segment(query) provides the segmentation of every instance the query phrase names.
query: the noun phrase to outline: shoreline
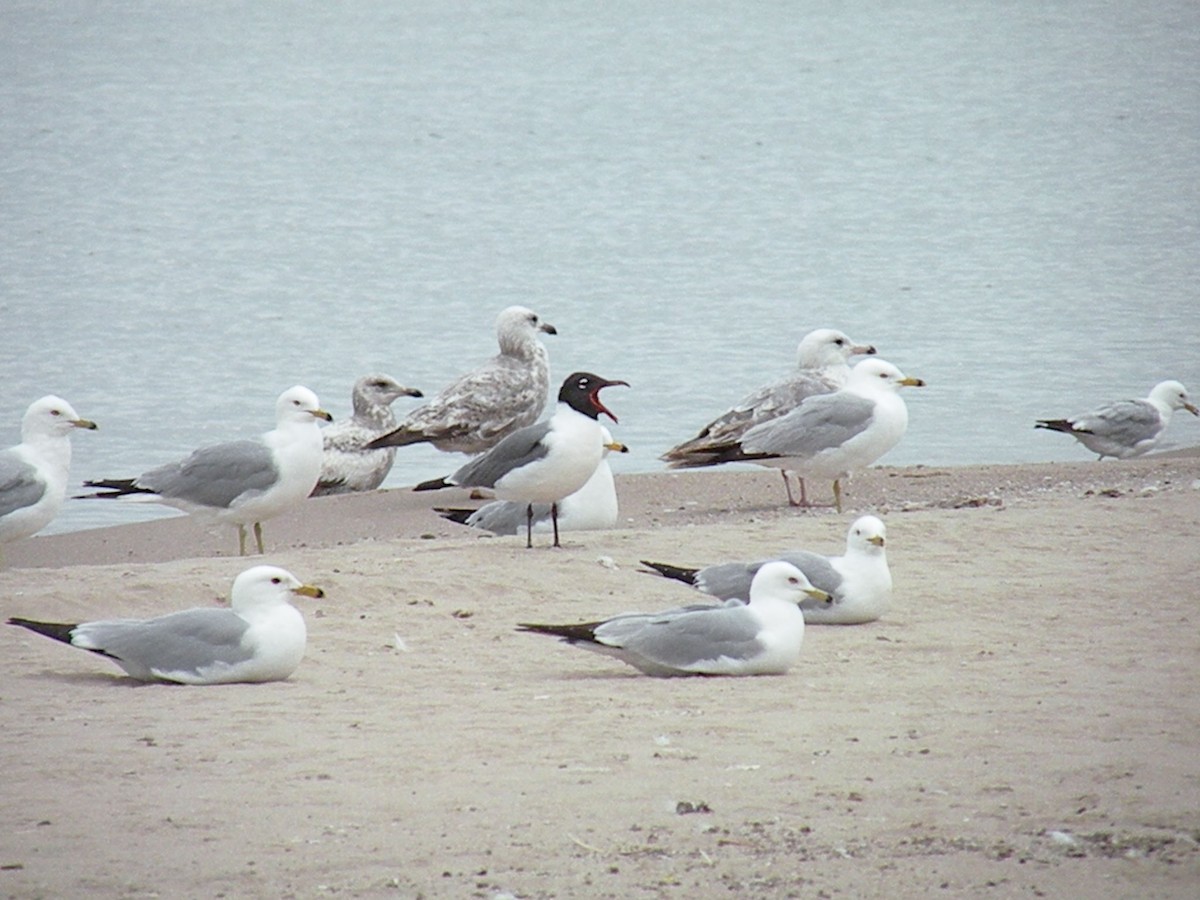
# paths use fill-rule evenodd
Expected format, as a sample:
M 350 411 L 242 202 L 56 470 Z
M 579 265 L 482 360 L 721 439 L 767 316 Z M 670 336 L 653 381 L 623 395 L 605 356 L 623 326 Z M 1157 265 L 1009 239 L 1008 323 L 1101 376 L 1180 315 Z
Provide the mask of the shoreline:
M 994 506 L 1057 494 L 1116 493 L 1187 488 L 1200 478 L 1200 447 L 1179 453 L 1161 454 L 1128 461 L 1031 463 L 954 466 L 873 467 L 855 475 L 846 491 L 847 514 L 901 512 L 923 507 Z M 480 531 L 446 522 L 432 510 L 436 507 L 481 506 L 460 489 L 417 494 L 405 487 L 310 499 L 301 510 L 264 523 L 267 554 L 401 539 L 470 540 L 485 537 Z M 787 507 L 779 473 L 765 469 L 666 471 L 620 474 L 615 477 L 621 511 L 618 529 L 679 526 L 737 515 L 764 517 L 837 515 L 831 506 L 800 510 Z M 188 558 L 237 557 L 234 528 L 204 522 L 192 516 L 180 515 L 149 521 L 30 538 L 5 547 L 8 566 L 12 569 L 164 562 Z M 815 484 L 816 501 L 831 503 L 828 487 Z

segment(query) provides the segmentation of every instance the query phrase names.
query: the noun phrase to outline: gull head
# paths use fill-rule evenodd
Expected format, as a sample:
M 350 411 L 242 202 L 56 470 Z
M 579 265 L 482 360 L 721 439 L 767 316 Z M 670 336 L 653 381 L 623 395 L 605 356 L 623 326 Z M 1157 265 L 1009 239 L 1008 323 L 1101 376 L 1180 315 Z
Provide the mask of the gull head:
M 926 385 L 922 379 L 907 376 L 893 364 L 879 358 L 872 358 L 861 361 L 852 368 L 848 386 L 863 388 L 874 391 L 885 390 L 896 391 L 905 386 L 919 387 Z
M 301 583 L 296 577 L 286 570 L 275 566 L 259 565 L 243 571 L 234 580 L 231 591 L 231 608 L 240 612 L 255 608 L 261 608 L 289 602 L 295 595 L 318 599 L 324 596 L 323 590 L 315 586 Z
M 1171 410 L 1184 409 L 1195 415 L 1200 415 L 1200 408 L 1191 402 L 1187 391 L 1183 384 L 1174 380 L 1169 380 L 1157 384 L 1152 390 L 1149 396 L 1152 401 L 1157 401 Z
M 332 416 L 326 411 L 321 408 L 316 394 L 307 388 L 297 385 L 287 390 L 280 395 L 276 403 L 277 422 L 299 421 L 308 422 L 314 419 L 321 419 L 325 421 L 332 421 Z
M 75 428 L 94 430 L 98 427 L 95 422 L 81 418 L 67 401 L 55 395 L 47 395 L 32 403 L 28 408 L 22 420 L 22 439 L 40 436 L 60 436 L 70 434 Z
M 507 355 L 528 356 L 531 348 L 537 343 L 536 338 L 539 332 L 556 336 L 557 332 L 555 326 L 541 320 L 537 313 L 523 306 L 510 306 L 499 312 L 496 322 L 496 333 L 501 352 Z
M 832 604 L 832 597 L 828 593 L 813 586 L 801 570 L 790 563 L 776 559 L 761 566 L 751 582 L 749 593 L 749 602 L 753 603 L 756 599 L 779 599 L 789 601 L 798 605 L 806 599 L 813 599 Z
M 848 550 L 871 553 L 878 553 L 884 550 L 886 543 L 886 529 L 884 523 L 878 518 L 872 515 L 867 515 L 857 519 L 851 524 L 847 536 L 847 544 Z
M 403 386 L 387 375 L 377 373 L 363 376 L 356 380 L 352 392 L 352 401 L 355 412 L 364 414 L 375 408 L 389 406 L 401 396 L 406 396 L 419 398 L 423 396 L 420 390 Z
M 810 332 L 801 340 L 797 350 L 797 359 L 799 367 L 803 369 L 821 369 L 832 366 L 844 365 L 852 355 L 873 355 L 877 352 L 875 346 L 859 344 L 844 333 L 835 329 L 822 328 Z

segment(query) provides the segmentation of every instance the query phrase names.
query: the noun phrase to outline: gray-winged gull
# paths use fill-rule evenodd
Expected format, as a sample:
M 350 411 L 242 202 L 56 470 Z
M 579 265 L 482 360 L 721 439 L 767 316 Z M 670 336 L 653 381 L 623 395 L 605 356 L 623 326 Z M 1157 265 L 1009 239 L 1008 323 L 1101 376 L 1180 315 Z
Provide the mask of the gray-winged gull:
M 3 545 L 33 535 L 50 523 L 57 514 L 65 497 L 72 451 L 69 436 L 77 429 L 96 429 L 96 423 L 80 417 L 67 401 L 52 394 L 31 403 L 21 420 L 21 442 L 0 452 L 0 566 L 3 566 Z
M 556 636 L 576 646 L 616 658 L 651 676 L 706 675 L 760 675 L 785 673 L 799 658 L 806 623 L 798 604 L 806 598 L 829 597 L 813 586 L 798 568 L 780 560 L 763 565 L 752 581 L 748 604 L 678 608 L 656 614 L 628 613 L 604 621 L 573 625 L 519 624 L 518 630 Z
M 842 511 L 841 479 L 873 463 L 896 445 L 906 431 L 908 419 L 907 407 L 897 393 L 902 386 L 923 386 L 922 380 L 905 376 L 897 367 L 881 359 L 869 358 L 855 365 L 846 384 L 836 392 L 809 397 L 789 414 L 754 425 L 739 440 L 729 443 L 705 462 L 687 463 L 683 467 L 715 465 L 730 462 L 748 462 L 797 472 L 804 476 L 832 479 L 835 504 L 838 511 Z M 807 495 L 802 495 L 801 505 L 808 505 Z
M 85 486 L 104 489 L 104 493 L 88 494 L 86 498 L 119 499 L 159 502 L 198 516 L 237 526 L 240 556 L 246 554 L 246 525 L 252 524 L 259 554 L 264 553 L 261 522 L 297 507 L 308 497 L 319 477 L 323 454 L 321 430 L 316 420 L 331 420 L 331 416 L 321 408 L 316 394 L 302 386 L 294 386 L 281 394 L 276 403 L 276 428 L 258 437 L 199 448 L 185 459 L 158 467 L 131 479 L 108 479 L 83 482 Z
M 808 624 L 859 624 L 879 619 L 889 607 L 892 595 L 892 579 L 886 556 L 886 528 L 879 518 L 869 515 L 856 519 L 848 529 L 844 555 L 831 557 L 805 550 L 788 551 L 756 562 L 734 562 L 691 568 L 643 560 L 642 562 L 666 577 L 677 579 L 722 600 L 746 599 L 754 574 L 769 561 L 780 558 L 802 570 L 813 585 L 831 595 L 833 603 L 822 603 L 806 600 L 800 605 Z
M 1117 401 L 1081 415 L 1066 419 L 1038 420 L 1034 428 L 1042 428 L 1069 434 L 1102 459 L 1107 456 L 1123 459 L 1139 456 L 1154 448 L 1163 435 L 1175 410 L 1183 408 L 1194 415 L 1200 415 L 1200 409 L 1190 401 L 1186 388 L 1179 381 L 1169 380 L 1157 384 L 1145 399 Z
M 396 452 L 394 447 L 371 450 L 365 445 L 396 428 L 396 418 L 390 405 L 401 396 L 422 397 L 422 391 L 401 385 L 385 374 L 370 374 L 357 379 L 352 390 L 353 415 L 322 430 L 324 453 L 320 476 L 311 496 L 372 491 L 381 485 L 392 468 Z
M 554 326 L 541 321 L 537 314 L 525 307 L 511 306 L 502 311 L 495 322 L 500 353 L 475 370 L 459 377 L 427 404 L 411 412 L 395 430 L 369 443 L 369 449 L 375 449 L 428 442 L 440 450 L 474 455 L 488 450 L 509 434 L 536 421 L 545 407 L 549 388 L 549 364 L 546 349 L 538 339 L 538 333 L 558 334 Z
M 849 336 L 835 329 L 821 328 L 808 333 L 797 347 L 797 368 L 787 376 L 763 386 L 747 395 L 737 404 L 706 425 L 695 437 L 668 450 L 660 458 L 674 468 L 702 465 L 731 442 L 740 439 L 748 429 L 759 423 L 787 414 L 808 397 L 837 390 L 847 382 L 850 371 L 848 360 L 855 355 L 874 355 L 877 348 L 853 341 Z M 801 505 L 793 497 L 788 470 L 780 469 L 790 505 Z M 805 488 L 801 477 L 799 482 L 803 496 Z
M 610 452 L 628 453 L 627 445 L 614 441 L 607 428 L 602 428 L 604 439 L 604 452 L 600 463 L 593 474 L 579 490 L 559 502 L 558 521 L 559 531 L 576 531 L 610 529 L 618 522 L 619 508 L 613 473 L 607 459 Z M 495 500 L 476 509 L 436 509 L 439 514 L 452 521 L 489 531 L 497 535 L 516 535 L 527 525 L 527 505 L 507 500 Z M 545 533 L 551 531 L 551 505 L 537 502 L 533 507 L 533 529 L 535 533 Z
M 322 598 L 321 588 L 303 584 L 286 570 L 272 566 L 256 566 L 242 572 L 233 582 L 230 608 L 207 607 L 196 608 L 147 619 L 115 619 L 72 624 L 49 623 L 14 617 L 9 622 L 62 642 L 109 657 L 134 679 L 199 685 L 241 682 L 263 682 L 287 679 L 300 664 L 306 645 L 306 625 L 301 613 L 288 602 L 294 595 Z
M 577 372 L 565 379 L 560 389 L 555 413 L 548 419 L 523 428 L 511 434 L 490 450 L 466 464 L 450 476 L 421 483 L 414 490 L 434 490 L 454 486 L 466 488 L 492 488 L 498 499 L 518 502 L 526 506 L 527 547 L 532 547 L 533 503 L 550 503 L 554 546 L 559 547 L 558 504 L 585 484 L 602 460 L 604 436 L 598 417 L 602 412 L 616 422 L 616 416 L 598 399 L 602 388 L 617 385 L 629 386 L 623 381 L 605 379 L 591 373 Z

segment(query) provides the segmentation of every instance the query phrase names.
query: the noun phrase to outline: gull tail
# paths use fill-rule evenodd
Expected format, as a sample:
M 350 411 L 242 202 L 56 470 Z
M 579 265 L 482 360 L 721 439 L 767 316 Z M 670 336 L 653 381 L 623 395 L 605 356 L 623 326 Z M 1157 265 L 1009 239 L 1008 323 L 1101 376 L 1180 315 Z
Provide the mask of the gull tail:
M 699 569 L 697 568 L 682 567 L 664 563 L 659 563 L 646 560 L 640 560 L 641 563 L 665 577 L 679 581 L 694 586 L 696 582 L 695 579 Z
M 104 479 L 100 480 L 90 480 L 82 482 L 84 487 L 101 489 L 98 493 L 75 495 L 72 499 L 115 499 L 120 497 L 138 494 L 143 495 L 156 493 L 155 491 L 137 486 L 136 479 Z

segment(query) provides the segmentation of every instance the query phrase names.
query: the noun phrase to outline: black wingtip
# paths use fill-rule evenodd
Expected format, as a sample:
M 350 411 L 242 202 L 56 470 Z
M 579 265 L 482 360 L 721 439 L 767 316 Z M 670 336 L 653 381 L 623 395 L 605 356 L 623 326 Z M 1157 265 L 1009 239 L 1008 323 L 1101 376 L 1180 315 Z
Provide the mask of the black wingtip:
M 434 511 L 444 518 L 457 524 L 466 525 L 469 518 L 476 510 L 463 508 L 441 508 L 435 507 Z
M 19 626 L 42 635 L 71 645 L 71 632 L 78 627 L 78 623 L 49 623 L 17 617 L 10 617 L 6 624 Z
M 695 586 L 695 576 L 700 569 L 677 566 L 671 564 L 661 563 L 645 560 L 640 560 L 641 564 L 648 567 L 659 575 Z
M 413 491 L 423 491 L 438 490 L 454 486 L 443 477 L 423 482 L 414 486 Z

